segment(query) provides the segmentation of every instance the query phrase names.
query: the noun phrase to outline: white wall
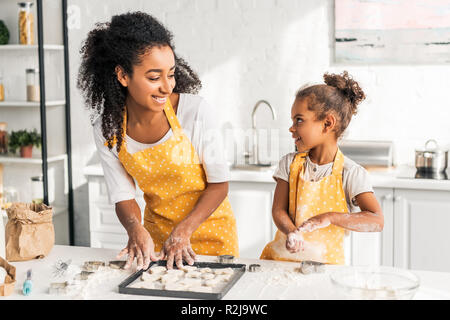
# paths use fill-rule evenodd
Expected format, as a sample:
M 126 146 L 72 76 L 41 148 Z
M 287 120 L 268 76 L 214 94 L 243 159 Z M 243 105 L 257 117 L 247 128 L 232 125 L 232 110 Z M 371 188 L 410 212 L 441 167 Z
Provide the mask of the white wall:
M 151 1 L 137 0 L 124 1 L 120 0 L 97 1 L 69 0 L 69 8 L 80 13 L 79 23 L 74 22 L 69 34 L 71 79 L 73 167 L 77 232 L 76 243 L 88 245 L 87 206 L 86 180 L 82 173 L 84 166 L 96 161 L 95 149 L 88 115 L 76 86 L 76 78 L 79 65 L 79 51 L 81 43 L 95 22 L 109 21 L 112 15 L 128 11 L 141 10 L 158 17 L 174 34 L 177 53 L 188 61 L 199 74 L 203 83 L 202 96 L 220 109 L 216 124 L 223 129 L 251 127 L 251 110 L 258 99 L 267 99 L 276 110 L 278 118 L 274 122 L 268 109 L 260 109 L 257 116 L 258 128 L 270 128 L 278 130 L 278 151 L 270 156 L 275 161 L 284 154 L 294 149 L 288 130 L 290 119 L 290 109 L 296 89 L 308 82 L 321 83 L 323 72 L 340 72 L 346 69 L 361 84 L 368 97 L 360 107 L 360 111 L 354 118 L 345 136 L 350 139 L 367 140 L 394 140 L 396 162 L 413 164 L 415 148 L 423 145 L 428 138 L 437 139 L 440 144 L 450 144 L 450 128 L 448 124 L 450 113 L 450 104 L 447 93 L 450 85 L 450 65 L 402 65 L 354 66 L 333 64 L 334 22 L 334 0 L 155 0 Z M 228 144 L 228 150 L 232 150 L 232 144 Z

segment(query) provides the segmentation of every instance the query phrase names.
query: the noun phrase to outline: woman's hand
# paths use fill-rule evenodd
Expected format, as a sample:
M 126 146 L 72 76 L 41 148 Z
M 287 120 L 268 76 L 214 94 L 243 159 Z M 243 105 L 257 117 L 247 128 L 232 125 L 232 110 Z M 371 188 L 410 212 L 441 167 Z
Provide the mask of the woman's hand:
M 324 213 L 313 217 L 305 221 L 299 226 L 297 230 L 301 232 L 311 232 L 317 229 L 328 227 L 331 223 L 328 213 Z
M 154 244 L 152 239 L 148 231 L 140 224 L 135 225 L 127 230 L 129 238 L 127 246 L 118 254 L 117 259 L 119 259 L 128 252 L 128 258 L 126 263 L 123 269 L 128 269 L 136 257 L 137 263 L 137 271 L 142 269 L 147 269 L 151 261 L 156 261 L 161 258 L 154 252 Z
M 165 242 L 161 251 L 162 257 L 167 259 L 167 269 L 172 269 L 173 267 L 174 260 L 177 267 L 180 270 L 183 266 L 183 260 L 191 266 L 194 262 L 196 257 L 195 253 L 191 247 L 190 240 L 190 234 L 180 231 L 175 228 L 172 232 L 169 237 Z
M 286 245 L 286 249 L 291 253 L 295 253 L 299 251 L 300 250 L 304 251 L 304 241 L 303 237 L 300 232 L 296 231 L 294 232 L 290 232 L 287 236 Z

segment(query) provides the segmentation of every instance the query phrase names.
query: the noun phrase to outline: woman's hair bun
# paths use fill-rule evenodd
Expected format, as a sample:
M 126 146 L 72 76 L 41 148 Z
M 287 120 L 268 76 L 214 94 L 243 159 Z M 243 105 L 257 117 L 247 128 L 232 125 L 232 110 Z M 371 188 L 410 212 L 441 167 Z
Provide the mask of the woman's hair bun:
M 335 87 L 339 90 L 349 99 L 353 109 L 353 113 L 356 113 L 357 105 L 363 101 L 366 97 L 363 91 L 357 82 L 349 75 L 347 71 L 344 71 L 341 75 L 335 74 L 331 74 L 325 73 L 323 77 L 324 77 L 324 82 L 329 86 Z

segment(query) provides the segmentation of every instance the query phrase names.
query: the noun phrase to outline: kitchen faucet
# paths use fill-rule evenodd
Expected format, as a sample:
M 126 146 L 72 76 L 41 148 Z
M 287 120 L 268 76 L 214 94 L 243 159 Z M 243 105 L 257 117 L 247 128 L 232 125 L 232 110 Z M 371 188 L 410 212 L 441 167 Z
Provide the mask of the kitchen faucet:
M 276 120 L 276 115 L 274 110 L 270 103 L 265 100 L 259 100 L 255 105 L 252 112 L 252 120 L 253 146 L 252 144 L 253 150 L 252 154 L 253 156 L 253 165 L 265 165 L 259 162 L 258 151 L 258 138 L 256 128 L 256 112 L 260 104 L 265 104 L 268 106 L 272 113 L 273 120 Z M 250 153 L 246 153 L 246 159 L 250 158 Z

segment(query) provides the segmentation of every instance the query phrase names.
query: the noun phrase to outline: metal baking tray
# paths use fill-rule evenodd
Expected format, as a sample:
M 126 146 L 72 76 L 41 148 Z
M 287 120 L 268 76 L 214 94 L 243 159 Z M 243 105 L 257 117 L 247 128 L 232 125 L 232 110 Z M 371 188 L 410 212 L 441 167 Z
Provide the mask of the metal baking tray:
M 228 267 L 233 269 L 234 273 L 230 280 L 217 292 L 208 293 L 202 292 L 187 291 L 171 290 L 157 289 L 131 288 L 127 287 L 142 275 L 142 273 L 146 271 L 153 266 L 166 266 L 166 260 L 156 261 L 151 263 L 148 269 L 138 271 L 127 278 L 123 282 L 118 285 L 119 293 L 136 295 L 157 296 L 175 297 L 180 298 L 195 299 L 218 300 L 222 299 L 223 297 L 241 277 L 246 271 L 246 264 L 232 264 L 208 262 L 196 262 L 192 265 L 200 268 L 205 268 L 207 267 L 213 269 L 228 268 Z M 177 269 L 175 265 L 173 269 Z

